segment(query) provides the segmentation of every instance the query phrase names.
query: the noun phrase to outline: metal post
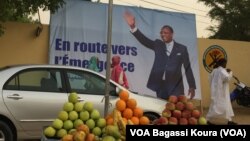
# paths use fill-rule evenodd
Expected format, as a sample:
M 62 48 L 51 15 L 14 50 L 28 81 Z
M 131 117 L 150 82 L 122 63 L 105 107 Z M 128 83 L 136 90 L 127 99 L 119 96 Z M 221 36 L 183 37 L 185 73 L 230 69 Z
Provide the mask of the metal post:
M 109 100 L 110 84 L 110 69 L 111 63 L 110 65 L 111 51 L 111 45 L 112 37 L 111 39 L 112 35 L 112 10 L 113 0 L 109 0 L 108 15 L 108 25 L 107 42 L 108 46 L 107 51 L 107 58 L 106 62 L 107 60 L 106 72 L 106 76 L 105 93 L 105 101 L 104 116 L 106 117 L 108 113 L 109 104 Z

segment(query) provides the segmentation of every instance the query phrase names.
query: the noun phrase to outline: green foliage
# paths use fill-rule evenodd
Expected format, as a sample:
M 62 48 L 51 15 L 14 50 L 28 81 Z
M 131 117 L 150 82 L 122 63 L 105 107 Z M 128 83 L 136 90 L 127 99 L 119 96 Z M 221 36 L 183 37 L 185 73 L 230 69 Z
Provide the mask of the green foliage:
M 211 18 L 213 20 L 215 20 L 219 22 L 218 26 L 211 26 L 207 29 L 209 30 L 214 34 L 208 38 L 219 39 L 235 40 L 244 41 L 250 41 L 250 0 L 198 0 L 199 2 L 203 2 L 206 6 L 211 7 L 211 9 L 208 14 Z
M 52 14 L 53 13 L 57 11 L 57 9 L 58 9 L 63 6 L 64 2 L 65 4 L 64 0 L 0 0 L 0 10 L 1 8 L 0 17 L 0 35 L 4 33 L 4 28 L 1 23 L 8 21 L 12 21 L 31 22 L 35 22 L 37 21 L 33 21 L 30 15 L 36 14 L 39 8 L 43 10 L 43 11 L 48 10 L 50 10 Z

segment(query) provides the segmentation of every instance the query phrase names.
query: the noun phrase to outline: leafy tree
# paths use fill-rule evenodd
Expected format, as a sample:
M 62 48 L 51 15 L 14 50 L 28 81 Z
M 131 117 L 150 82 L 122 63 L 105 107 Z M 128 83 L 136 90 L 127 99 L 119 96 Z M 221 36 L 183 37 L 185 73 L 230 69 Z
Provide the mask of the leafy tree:
M 65 3 L 64 0 L 0 0 L 0 10 L 1 8 L 0 15 L 0 34 L 1 36 L 4 32 L 4 28 L 2 24 L 3 22 L 10 21 L 18 21 L 27 22 L 32 21 L 30 15 L 35 14 L 38 10 L 40 8 L 44 10 L 50 10 L 52 14 L 53 13 Z
M 208 14 L 211 18 L 213 20 L 215 20 L 219 22 L 218 26 L 211 26 L 207 29 L 209 30 L 214 34 L 208 38 L 219 39 L 235 40 L 244 41 L 250 41 L 250 0 L 198 0 L 198 2 L 203 2 L 206 6 L 211 7 L 211 9 Z

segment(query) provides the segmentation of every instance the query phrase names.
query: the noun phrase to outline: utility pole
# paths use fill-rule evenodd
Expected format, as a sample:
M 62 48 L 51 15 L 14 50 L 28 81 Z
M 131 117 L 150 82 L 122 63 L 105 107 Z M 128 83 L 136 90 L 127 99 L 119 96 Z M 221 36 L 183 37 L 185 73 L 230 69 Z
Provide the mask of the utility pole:
M 111 46 L 112 36 L 112 12 L 113 0 L 109 0 L 108 15 L 108 25 L 107 42 L 108 47 L 107 50 L 107 58 L 106 63 L 107 61 L 106 72 L 106 76 L 105 93 L 105 101 L 104 116 L 106 117 L 108 113 L 109 105 L 109 101 L 110 85 L 110 71 L 111 63 L 110 65 L 111 52 L 111 48 L 112 44 Z

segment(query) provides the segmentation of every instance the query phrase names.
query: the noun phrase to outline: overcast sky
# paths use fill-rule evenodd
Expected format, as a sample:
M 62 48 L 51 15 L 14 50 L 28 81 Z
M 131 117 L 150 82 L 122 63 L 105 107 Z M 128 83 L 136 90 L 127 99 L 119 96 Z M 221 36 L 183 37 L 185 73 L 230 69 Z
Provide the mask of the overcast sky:
M 209 36 L 210 34 L 208 30 L 205 29 L 212 24 L 211 20 L 210 19 L 207 15 L 209 8 L 207 7 L 202 3 L 198 3 L 197 0 L 113 0 L 113 4 L 126 5 L 140 7 L 146 8 L 155 9 L 166 11 L 170 11 L 186 13 L 191 13 L 196 15 L 196 23 L 197 37 L 200 38 L 204 37 L 205 38 Z M 44 12 L 40 12 L 41 20 L 42 24 L 49 24 L 50 18 L 50 14 L 49 10 Z M 100 2 L 107 3 L 110 1 L 108 0 L 100 0 Z

